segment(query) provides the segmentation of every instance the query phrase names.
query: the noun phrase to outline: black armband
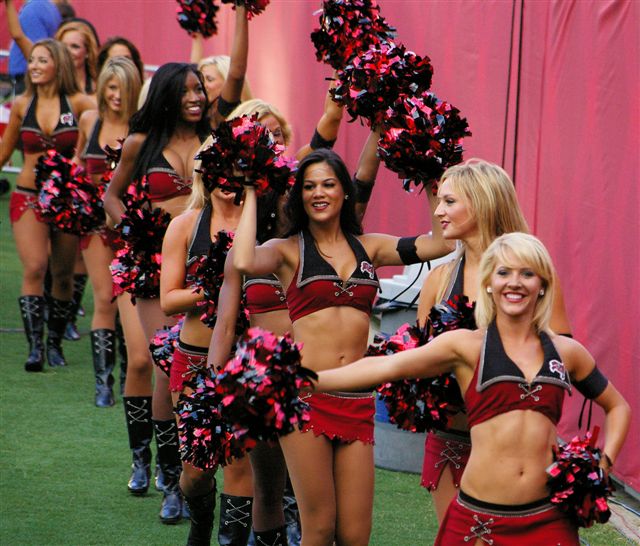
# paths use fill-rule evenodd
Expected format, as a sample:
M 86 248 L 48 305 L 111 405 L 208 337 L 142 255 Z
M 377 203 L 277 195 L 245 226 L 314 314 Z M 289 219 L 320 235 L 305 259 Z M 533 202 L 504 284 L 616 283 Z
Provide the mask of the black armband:
M 222 116 L 226 118 L 242 101 L 229 102 L 225 100 L 222 96 L 218 96 L 217 109 Z
M 355 195 L 356 203 L 367 203 L 370 199 L 373 189 L 375 182 L 369 184 L 365 183 L 360 180 L 354 175 L 353 180 L 354 185 L 356 190 Z
M 574 382 L 576 389 L 588 399 L 595 399 L 605 390 L 608 384 L 608 380 L 596 366 L 586 378 L 580 381 Z
M 415 242 L 418 236 L 412 237 L 404 237 L 399 239 L 396 249 L 402 261 L 405 265 L 409 265 L 417 263 L 422 263 L 422 261 L 417 254 Z
M 310 147 L 314 150 L 322 148 L 332 149 L 336 141 L 335 139 L 331 140 L 326 140 L 321 136 L 316 128 L 312 137 L 310 141 Z
M 557 335 L 565 336 L 563 337 L 573 338 L 573 335 L 570 333 L 560 333 Z

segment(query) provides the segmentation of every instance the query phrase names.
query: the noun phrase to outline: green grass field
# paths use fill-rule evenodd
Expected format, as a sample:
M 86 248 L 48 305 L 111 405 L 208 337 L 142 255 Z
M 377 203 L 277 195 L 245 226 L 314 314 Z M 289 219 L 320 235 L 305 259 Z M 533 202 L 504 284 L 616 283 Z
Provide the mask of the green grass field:
M 121 400 L 111 409 L 98 409 L 93 406 L 93 380 L 88 336 L 89 318 L 80 319 L 79 325 L 84 334 L 80 342 L 65 342 L 65 352 L 70 366 L 59 370 L 46 369 L 44 373 L 28 374 L 23 371 L 26 347 L 16 301 L 20 290 L 21 268 L 13 245 L 8 217 L 8 195 L 0 196 L 0 364 L 2 375 L 0 386 L 0 544 L 7 546 L 28 545 L 180 545 L 186 542 L 189 525 L 164 526 L 157 520 L 161 494 L 153 490 L 143 498 L 131 497 L 126 490 L 130 461 Z M 371 544 L 379 546 L 407 546 L 432 544 L 436 532 L 435 518 L 428 494 L 420 487 L 418 475 L 377 470 L 374 522 Z M 606 524 L 583 532 L 583 540 L 595 546 L 615 546 L 629 543 L 612 527 Z M 88 289 L 84 302 L 89 314 L 91 309 L 91 297 Z

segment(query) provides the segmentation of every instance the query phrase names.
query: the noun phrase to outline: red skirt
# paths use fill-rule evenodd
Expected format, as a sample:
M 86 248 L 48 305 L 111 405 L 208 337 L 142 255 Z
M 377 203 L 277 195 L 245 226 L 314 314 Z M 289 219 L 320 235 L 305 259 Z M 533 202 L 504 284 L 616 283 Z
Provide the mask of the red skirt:
M 170 388 L 171 392 L 181 392 L 184 388 L 184 382 L 188 380 L 193 374 L 201 369 L 206 367 L 207 361 L 208 348 L 192 346 L 179 341 L 177 346 L 174 352 L 170 372 Z
M 374 426 L 375 400 L 372 393 L 348 393 L 336 392 L 334 393 L 315 393 L 307 395 L 301 398 L 310 405 L 310 420 L 306 422 L 302 430 L 304 432 L 312 431 L 317 436 L 323 435 L 331 440 L 335 440 L 341 443 L 350 443 L 357 440 L 367 444 L 374 444 Z
M 38 191 L 27 188 L 18 187 L 11 194 L 9 208 L 10 218 L 10 222 L 14 223 L 18 221 L 28 209 L 32 209 L 38 222 L 43 222 L 38 205 Z
M 437 536 L 434 546 L 473 546 L 478 539 L 490 546 L 579 546 L 578 530 L 561 511 L 546 499 L 524 505 L 514 506 L 497 505 L 479 501 L 460 491 L 458 496 L 450 504 Z
M 428 432 L 425 444 L 425 450 L 423 463 L 421 485 L 431 491 L 436 490 L 444 470 L 448 465 L 453 476 L 453 484 L 458 489 L 460 485 L 460 481 L 471 452 L 470 437 L 452 433 L 437 431 Z

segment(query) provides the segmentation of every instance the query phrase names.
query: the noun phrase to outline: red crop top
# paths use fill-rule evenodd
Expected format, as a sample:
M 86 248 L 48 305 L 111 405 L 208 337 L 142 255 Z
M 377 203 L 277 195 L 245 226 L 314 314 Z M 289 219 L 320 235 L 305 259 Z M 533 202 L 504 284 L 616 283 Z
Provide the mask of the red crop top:
M 107 157 L 105 151 L 99 146 L 99 136 L 102 124 L 102 121 L 98 118 L 95 123 L 88 141 L 82 153 L 82 158 L 85 162 L 87 174 L 101 176 L 107 169 Z
M 69 159 L 73 156 L 78 136 L 77 123 L 68 99 L 64 95 L 60 95 L 60 117 L 52 135 L 45 135 L 38 124 L 36 113 L 38 97 L 35 93 L 29 105 L 20 130 L 20 139 L 24 153 L 37 154 L 53 149 Z
M 322 258 L 315 245 L 311 234 L 304 229 L 299 235 L 300 259 L 294 278 L 286 292 L 286 297 L 291 321 L 293 322 L 311 313 L 333 306 L 350 306 L 370 314 L 379 285 L 378 279 L 372 263 L 360 241 L 354 236 L 346 234 L 346 238 L 356 258 L 356 268 L 347 281 L 342 280 L 331 265 Z
M 262 277 L 252 277 L 245 280 L 243 287 L 246 297 L 246 306 L 250 315 L 264 313 L 274 311 L 287 309 L 287 304 L 285 292 L 277 278 L 273 275 Z
M 191 191 L 192 182 L 191 178 L 183 179 L 174 169 L 166 159 L 161 151 L 151 162 L 146 174 L 148 185 L 149 197 L 151 201 L 164 201 L 179 196 L 189 195 Z
M 518 366 L 510 359 L 504 350 L 496 324 L 493 322 L 487 330 L 479 362 L 465 396 L 465 401 L 470 428 L 495 416 L 515 410 L 530 410 L 537 411 L 545 415 L 556 425 L 560 420 L 565 391 L 571 392 L 571 385 L 568 373 L 548 335 L 544 332 L 540 332 L 540 340 L 544 354 L 544 360 L 540 369 L 531 383 L 527 382 Z

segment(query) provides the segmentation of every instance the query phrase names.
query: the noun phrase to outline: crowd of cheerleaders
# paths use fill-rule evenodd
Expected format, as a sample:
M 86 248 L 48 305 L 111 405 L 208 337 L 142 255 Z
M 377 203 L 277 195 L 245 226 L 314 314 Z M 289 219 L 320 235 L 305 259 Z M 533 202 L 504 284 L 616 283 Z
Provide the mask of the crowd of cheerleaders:
M 236 220 L 247 232 L 249 200 L 266 221 L 254 228 L 253 243 L 288 233 L 273 228 L 281 220 L 278 205 L 286 199 L 293 216 L 305 173 L 322 163 L 341 182 L 345 208 L 368 202 L 373 184 L 341 177 L 342 161 L 330 151 L 334 135 L 315 134 L 310 147 L 314 151 L 299 164 L 283 155 L 285 142 L 279 142 L 257 113 L 208 124 L 208 138 L 191 159 L 196 161 L 193 178 L 168 196 L 187 195 L 199 184 L 198 194 L 206 196 L 187 237 L 184 291 L 192 295 L 173 324 L 156 332 L 149 346 L 154 362 L 165 375 L 174 397 L 183 467 L 192 483 L 205 483 L 205 491 L 184 495 L 191 512 L 190 544 L 210 543 L 215 485 L 211 473 L 298 430 L 313 430 L 349 444 L 357 439 L 371 442 L 370 396 L 341 394 L 347 409 L 337 410 L 335 396 L 324 399 L 304 393 L 322 385 L 322 375 L 300 365 L 301 348 L 289 334 L 279 335 L 253 326 L 252 318 L 265 311 L 288 310 L 292 322 L 326 308 L 346 305 L 370 315 L 377 279 L 369 250 L 345 230 L 346 240 L 362 267 L 344 283 L 311 233 L 316 219 L 306 217 L 301 234 L 288 230 L 300 244 L 300 277 L 284 291 L 278 276 L 250 275 L 233 311 L 233 337 L 239 336 L 233 359 L 206 367 L 207 349 L 184 342 L 189 323 L 194 317 L 210 330 L 226 310 L 221 295 L 226 277 L 236 261 L 226 259 L 233 245 L 232 229 L 211 230 L 217 205 L 236 207 Z M 395 33 L 371 0 L 326 0 L 318 29 L 311 34 L 319 59 L 337 70 L 330 97 L 354 119 L 359 118 L 377 135 L 376 153 L 388 168 L 399 175 L 406 190 L 413 184 L 435 195 L 442 175 L 462 161 L 462 141 L 471 132 L 458 110 L 430 92 L 433 70 L 428 58 L 418 56 L 395 41 Z M 153 166 L 154 158 L 117 197 L 123 203 L 115 229 L 108 228 L 103 198 L 113 177 L 127 164 L 127 142 L 122 150 L 95 145 L 101 126 L 96 122 L 84 151 L 86 170 L 74 163 L 61 140 L 72 132 L 56 128 L 52 147 L 41 139 L 32 144 L 30 134 L 39 135 L 34 100 L 30 104 L 20 130 L 25 153 L 38 154 L 35 194 L 22 187 L 12 199 L 12 221 L 28 208 L 58 232 L 84 237 L 97 233 L 116 252 L 111 267 L 115 295 L 129 294 L 132 302 L 157 299 L 161 295 L 162 243 L 173 217 L 158 204 L 157 189 L 184 179 L 168 164 Z M 606 470 L 612 464 L 608 453 L 595 448 L 596 433 L 554 449 L 554 463 L 547 469 L 553 514 L 560 512 L 570 528 L 563 537 L 574 541 L 576 526 L 608 521 L 606 498 L 612 491 Z M 430 378 L 384 381 L 377 389 L 394 423 L 405 430 L 447 433 L 453 417 L 467 406 L 470 427 L 505 412 L 485 408 L 481 417 L 468 395 L 463 397 L 454 373 L 449 372 Z M 459 264 L 444 298 L 418 326 L 405 325 L 393 335 L 376 337 L 366 354 L 390 356 L 427 345 L 440 335 L 453 330 L 477 329 L 474 312 L 462 286 L 464 259 Z M 512 537 L 513 508 L 474 499 L 461 491 L 450 516 L 452 527 L 464 528 L 465 517 L 473 522 L 463 540 L 487 535 Z M 544 383 L 557 383 L 554 374 L 562 376 L 562 388 L 571 388 L 559 354 L 541 330 L 545 358 L 544 377 L 522 383 L 522 372 L 510 374 L 530 390 L 508 394 L 512 409 L 531 409 L 544 413 L 557 424 L 562 398 L 539 404 Z M 216 31 L 214 2 L 180 2 L 179 22 L 187 30 L 209 35 Z M 113 339 L 107 349 L 96 351 L 96 398 L 113 405 Z M 417 237 L 398 239 L 394 259 L 407 265 L 447 253 L 447 245 L 427 254 Z M 143 494 L 148 487 L 149 460 L 148 445 L 132 443 L 135 465 L 129 490 Z M 487 386 L 502 376 L 496 368 L 509 362 L 494 322 L 488 330 L 493 369 L 487 363 Z M 610 385 L 596 367 L 573 385 L 588 398 L 598 399 Z M 546 533 L 547 499 L 525 509 L 531 537 Z M 174 462 L 161 467 L 161 487 L 180 496 L 178 485 L 189 488 L 173 456 Z M 256 540 L 275 544 L 296 543 L 295 532 L 268 525 L 255 531 Z M 332 430 L 328 422 L 342 411 L 359 413 L 365 428 Z M 162 75 L 170 70 L 166 64 L 152 81 L 144 111 L 160 100 Z M 259 14 L 269 3 L 245 0 L 234 7 L 245 19 Z M 308 496 L 299 476 L 291 476 L 302 492 L 302 521 L 308 534 L 314 518 L 305 512 Z M 129 397 L 128 425 L 150 409 L 135 405 L 146 397 Z M 62 123 L 77 131 L 73 111 L 60 93 Z M 461 455 L 449 456 L 458 488 L 464 467 Z M 195 138 L 208 109 L 201 107 L 191 124 Z M 33 345 L 27 370 L 43 369 Z M 178 514 L 162 517 L 172 523 L 189 512 L 178 502 Z M 216 112 L 230 112 L 224 92 L 217 102 Z M 64 362 L 59 339 L 55 340 L 53 362 Z M 69 318 L 55 306 L 49 313 L 61 323 Z M 227 543 L 248 542 L 249 534 L 244 531 Z M 424 486 L 436 489 L 442 469 Z M 245 234 L 238 255 L 249 247 Z M 334 527 L 329 533 L 338 537 L 344 530 Z M 489 513 L 501 524 L 484 521 Z M 138 132 L 153 133 L 152 125 Z M 188 83 L 188 69 L 180 76 Z M 133 154 L 143 156 L 144 145 Z M 275 305 L 261 300 L 275 297 Z M 34 318 L 23 309 L 25 320 Z

